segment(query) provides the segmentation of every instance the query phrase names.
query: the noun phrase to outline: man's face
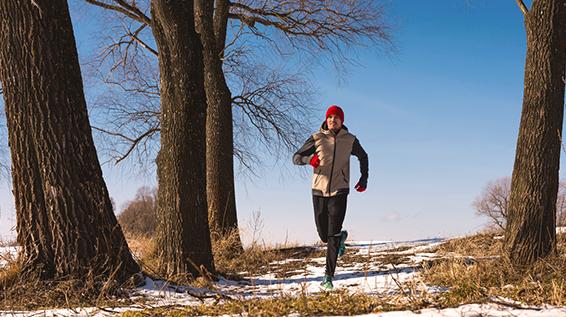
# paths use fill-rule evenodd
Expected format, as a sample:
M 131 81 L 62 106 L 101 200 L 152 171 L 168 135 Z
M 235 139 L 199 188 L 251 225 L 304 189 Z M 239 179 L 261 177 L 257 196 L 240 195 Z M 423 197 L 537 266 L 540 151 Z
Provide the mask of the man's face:
M 342 128 L 342 122 L 339 116 L 332 114 L 328 116 L 326 120 L 327 125 L 330 130 L 337 131 L 341 128 Z

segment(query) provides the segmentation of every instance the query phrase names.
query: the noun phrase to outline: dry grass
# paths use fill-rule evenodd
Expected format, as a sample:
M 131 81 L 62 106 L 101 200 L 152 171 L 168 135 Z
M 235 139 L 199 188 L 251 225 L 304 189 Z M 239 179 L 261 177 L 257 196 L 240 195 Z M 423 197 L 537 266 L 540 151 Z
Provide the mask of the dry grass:
M 552 257 L 538 262 L 533 268 L 521 272 L 514 269 L 504 258 L 500 258 L 503 240 L 493 233 L 483 233 L 473 236 L 451 240 L 437 247 L 436 252 L 445 259 L 431 263 L 429 267 L 423 269 L 420 279 L 398 284 L 399 290 L 398 294 L 374 296 L 363 294 L 352 294 L 343 289 L 329 293 L 309 294 L 304 291 L 266 299 L 228 300 L 220 303 L 188 307 L 171 307 L 150 309 L 140 312 L 126 312 L 123 316 L 152 316 L 219 315 L 231 314 L 257 316 L 275 316 L 292 314 L 307 315 L 346 315 L 371 313 L 393 310 L 414 310 L 430 307 L 442 308 L 458 306 L 463 304 L 493 301 L 497 298 L 504 297 L 532 305 L 548 304 L 566 305 L 566 262 L 563 256 Z M 2 295 L 0 306 L 12 309 L 32 309 L 52 307 L 98 306 L 115 302 L 123 295 L 123 288 L 110 284 L 105 293 L 96 292 L 105 281 L 94 278 L 78 281 L 20 283 L 18 279 L 19 265 L 16 259 L 10 259 L 10 264 L 0 269 L 0 288 Z M 223 275 L 233 278 L 249 277 L 270 272 L 282 277 L 292 275 L 314 264 L 311 259 L 324 257 L 325 249 L 313 247 L 296 247 L 271 248 L 255 243 L 239 253 L 232 248 L 235 236 L 227 236 L 222 240 L 218 240 L 213 247 L 217 270 Z M 407 253 L 407 247 L 378 254 L 365 254 L 347 253 L 341 260 L 344 266 L 360 263 L 389 265 L 406 264 L 412 254 Z M 146 270 L 154 271 L 155 242 L 149 238 L 129 236 L 129 244 Z M 422 288 L 426 285 L 447 287 L 447 291 L 439 293 L 429 293 Z M 558 241 L 559 254 L 566 252 L 565 235 L 560 235 Z M 213 287 L 208 280 L 197 279 L 190 283 L 195 286 Z M 128 305 L 128 301 L 121 301 L 120 306 Z M 290 259 L 301 259 L 298 261 L 282 261 Z
M 249 274 L 259 274 L 265 271 L 270 262 L 274 261 L 276 257 L 273 251 L 261 245 L 255 241 L 248 247 L 243 249 L 239 247 L 240 236 L 239 231 L 236 230 L 214 239 L 212 247 L 216 270 L 223 275 L 237 278 L 240 272 L 246 272 Z
M 19 261 L 15 260 L 0 268 L 0 308 L 10 310 L 30 310 L 52 308 L 61 308 L 113 306 L 119 303 L 126 306 L 129 302 L 129 291 L 133 286 L 132 282 L 120 285 L 114 281 L 105 278 L 89 275 L 79 279 L 65 278 L 45 281 L 28 277 L 23 278 L 20 273 L 21 265 Z
M 238 248 L 239 235 L 235 232 L 232 232 L 214 240 L 212 246 L 215 265 L 218 274 L 232 279 L 239 280 L 244 278 L 242 274 L 249 276 L 264 274 L 271 271 L 274 267 L 271 263 L 288 257 L 296 249 L 292 248 L 277 249 L 279 248 L 269 248 L 254 241 L 249 247 L 242 249 Z M 138 262 L 142 266 L 142 270 L 155 278 L 166 279 L 159 274 L 158 261 L 156 254 L 156 243 L 155 239 L 142 235 L 134 235 L 130 233 L 126 233 L 126 238 L 131 249 Z M 170 281 L 202 287 L 203 286 L 203 279 L 192 279 L 179 276 L 166 278 Z M 303 253 L 309 253 L 307 250 Z
M 135 235 L 131 233 L 126 233 L 126 238 L 130 249 L 132 253 L 136 258 L 141 259 L 148 259 L 154 252 L 156 247 L 154 238 L 143 235 Z
M 20 263 L 17 258 L 11 254 L 6 254 L 1 256 L 1 260 L 5 263 L 0 267 L 0 289 L 5 290 L 12 285 L 16 284 L 20 270 Z
M 127 312 L 121 315 L 127 317 L 150 316 L 198 316 L 202 315 L 211 316 L 231 315 L 268 316 L 282 316 L 292 314 L 297 314 L 301 316 L 310 316 L 355 315 L 405 309 L 416 310 L 424 307 L 429 304 L 426 302 L 400 303 L 391 297 L 377 296 L 356 293 L 352 294 L 344 290 L 329 292 L 324 292 L 310 295 L 303 293 L 296 295 L 289 294 L 267 299 L 253 299 L 240 301 L 236 300 L 230 301 L 217 305 L 203 305 L 191 307 L 171 307 L 150 309 L 140 312 Z
M 80 278 L 63 277 L 46 281 L 30 276 L 22 276 L 21 272 L 22 266 L 21 260 L 15 255 L 8 253 L 0 256 L 3 263 L 0 267 L 0 309 L 17 310 L 29 310 L 51 308 L 69 308 L 91 306 L 103 306 L 120 304 L 124 305 L 129 303 L 129 292 L 134 286 L 133 280 L 129 281 L 124 284 L 119 284 L 115 281 L 107 277 L 97 276 L 90 274 Z
M 441 255 L 445 255 L 456 254 L 462 256 L 483 257 L 498 256 L 502 254 L 503 246 L 503 239 L 499 232 L 493 232 L 491 233 L 482 233 L 467 237 L 462 238 L 452 239 L 440 245 L 436 251 Z
M 475 260 L 471 262 L 465 258 L 452 258 L 441 261 L 423 271 L 422 278 L 427 285 L 436 285 L 446 287 L 450 290 L 437 299 L 440 306 L 454 306 L 467 303 L 491 301 L 499 297 L 508 298 L 520 302 L 533 305 L 549 304 L 554 305 L 566 305 L 566 262 L 564 256 L 553 256 L 539 261 L 531 268 L 521 271 L 515 269 L 504 257 L 500 257 L 502 248 L 502 240 L 490 235 L 482 234 L 466 238 L 453 240 L 439 247 L 439 252 L 454 253 L 463 256 L 473 256 Z M 560 236 L 558 246 L 559 254 L 564 254 L 564 239 Z
M 256 276 L 270 272 L 275 274 L 280 277 L 287 276 L 288 272 L 304 269 L 310 262 L 312 258 L 323 256 L 325 254 L 314 247 L 302 247 L 286 245 L 271 247 L 261 244 L 256 241 L 252 241 L 251 245 L 241 250 L 233 248 L 234 243 L 239 237 L 235 232 L 216 240 L 213 245 L 213 252 L 217 271 L 222 275 L 237 279 L 243 278 L 242 275 L 249 276 Z M 277 263 L 289 259 L 297 259 L 297 257 L 305 261 L 294 261 Z
M 150 276 L 155 277 L 159 275 L 158 264 L 158 260 L 156 256 L 156 240 L 152 237 L 144 235 L 134 234 L 130 232 L 125 232 L 125 236 L 127 240 L 128 245 L 131 251 L 133 256 L 140 266 L 143 272 Z

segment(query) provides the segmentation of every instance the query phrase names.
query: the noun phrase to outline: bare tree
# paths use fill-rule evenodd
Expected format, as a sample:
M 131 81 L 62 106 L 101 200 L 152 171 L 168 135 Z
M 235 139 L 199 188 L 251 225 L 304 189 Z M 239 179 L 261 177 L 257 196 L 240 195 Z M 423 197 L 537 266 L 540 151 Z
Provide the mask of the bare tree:
M 477 214 L 488 217 L 497 228 L 504 230 L 506 225 L 508 213 L 508 205 L 511 186 L 511 177 L 505 177 L 489 183 L 479 197 L 474 201 L 473 206 L 476 210 Z
M 149 237 L 154 236 L 157 230 L 157 189 L 155 188 L 141 187 L 137 192 L 135 197 L 132 201 L 128 202 L 126 206 L 118 216 L 118 220 L 123 229 L 126 234 L 130 234 L 136 236 L 144 236 Z
M 131 255 L 122 232 L 112 211 L 112 207 L 95 149 L 89 124 L 79 64 L 67 2 L 63 0 L 41 1 L 7 0 L 0 3 L 0 76 L 3 86 L 12 162 L 12 170 L 17 222 L 17 240 L 22 247 L 21 254 L 23 259 L 22 276 L 47 279 L 56 278 L 61 280 L 83 278 L 88 274 L 122 281 L 132 274 L 141 271 Z
M 481 195 L 477 197 L 473 204 L 477 214 L 489 218 L 494 226 L 499 229 L 505 230 L 507 222 L 509 204 L 509 200 L 511 189 L 511 177 L 504 177 L 492 182 L 488 183 Z M 566 225 L 566 182 L 560 180 L 556 206 L 556 214 L 558 226 Z
M 207 187 L 210 227 L 221 235 L 233 231 L 238 227 L 235 198 L 233 156 L 237 156 L 247 166 L 245 158 L 251 153 L 250 146 L 263 145 L 276 155 L 283 148 L 292 149 L 298 144 L 305 133 L 300 127 L 305 127 L 304 118 L 310 109 L 305 104 L 308 87 L 302 77 L 289 78 L 256 63 L 252 69 L 264 71 L 251 73 L 242 62 L 242 47 L 235 44 L 247 35 L 264 40 L 281 55 L 288 47 L 296 53 L 307 51 L 315 56 L 324 51 L 341 63 L 346 59 L 342 50 L 353 45 L 360 45 L 364 40 L 388 42 L 380 9 L 372 0 L 298 1 L 244 1 L 232 2 L 223 0 L 195 1 L 196 27 L 202 39 L 205 74 L 205 87 L 207 95 Z M 88 2 L 122 14 L 135 22 L 127 25 L 125 35 L 119 37 L 107 50 L 114 58 L 112 69 L 129 64 L 129 59 L 137 54 L 127 53 L 140 47 L 148 49 L 152 55 L 160 55 L 159 49 L 151 49 L 151 41 L 141 38 L 142 31 L 152 26 L 139 7 L 140 2 L 85 0 Z M 126 152 L 127 156 L 145 134 L 135 138 L 105 131 L 133 144 Z M 237 33 L 227 42 L 229 18 L 236 20 Z M 242 92 L 233 97 L 226 78 L 233 78 Z M 243 132 L 235 142 L 233 136 L 234 131 Z M 270 31 L 257 28 L 259 24 L 274 30 Z M 285 41 L 274 40 L 278 33 Z M 244 144 L 239 150 L 234 148 L 234 144 Z M 248 137 L 253 129 L 256 137 Z M 233 108 L 240 112 L 239 116 L 233 112 Z M 239 126 L 233 127 L 234 122 L 240 122 Z M 234 121 L 236 117 L 246 119 Z
M 509 205 L 508 224 L 506 230 L 506 246 L 510 258 L 517 267 L 523 267 L 555 252 L 556 248 L 556 206 L 558 187 L 558 177 L 564 107 L 564 80 L 566 68 L 566 0 L 534 0 L 530 11 L 521 0 L 516 0 L 524 14 L 527 39 L 527 48 L 523 104 L 512 182 Z

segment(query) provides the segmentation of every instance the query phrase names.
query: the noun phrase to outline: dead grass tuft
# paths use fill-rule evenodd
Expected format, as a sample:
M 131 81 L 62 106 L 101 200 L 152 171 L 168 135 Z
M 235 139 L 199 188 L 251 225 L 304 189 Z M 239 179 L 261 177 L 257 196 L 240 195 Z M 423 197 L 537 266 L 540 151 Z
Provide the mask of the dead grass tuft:
M 137 262 L 140 266 L 143 272 L 150 276 L 154 277 L 158 277 L 158 260 L 156 250 L 157 247 L 155 238 L 150 236 L 134 234 L 129 232 L 125 232 L 126 239 L 129 247 L 133 255 Z
M 448 253 L 452 252 L 464 256 L 472 256 L 473 260 L 464 257 L 456 258 L 447 258 L 424 270 L 422 276 L 426 284 L 446 287 L 450 290 L 438 298 L 440 306 L 451 306 L 474 302 L 492 301 L 496 298 L 501 297 L 532 305 L 539 305 L 543 304 L 560 305 L 566 304 L 566 282 L 564 278 L 566 274 L 566 262 L 563 256 L 553 256 L 539 261 L 529 269 L 522 271 L 516 270 L 502 254 L 503 246 L 503 239 L 494 239 L 494 235 L 479 234 L 475 236 L 453 240 L 439 247 L 440 252 Z M 564 249 L 563 238 L 560 238 L 558 247 L 560 251 Z
M 22 274 L 23 265 L 20 257 L 10 253 L 0 255 L 0 308 L 11 310 L 30 310 L 50 308 L 69 308 L 89 306 L 105 306 L 119 304 L 124 305 L 130 303 L 129 295 L 132 288 L 141 282 L 139 275 L 135 275 L 128 281 L 124 283 L 119 283 L 112 278 L 90 274 L 80 278 L 64 277 L 48 280 L 43 280 L 28 273 Z
M 238 231 L 234 231 L 214 241 L 213 248 L 213 254 L 217 271 L 222 275 L 237 279 L 242 278 L 240 274 L 253 275 L 265 273 L 269 267 L 269 263 L 277 259 L 276 253 L 272 250 L 254 241 L 250 246 L 242 249 L 234 247 L 239 239 L 239 235 Z
M 281 277 L 286 276 L 289 272 L 298 270 L 304 268 L 309 263 L 311 258 L 323 256 L 325 253 L 314 247 L 302 247 L 286 245 L 271 247 L 262 244 L 257 241 L 252 241 L 248 247 L 242 249 L 234 248 L 239 240 L 239 235 L 237 231 L 233 232 L 216 239 L 213 244 L 213 254 L 217 271 L 222 275 L 235 279 L 240 279 L 244 276 L 252 276 L 264 274 L 271 272 Z M 291 261 L 287 262 L 283 260 L 302 258 L 305 261 Z
M 483 257 L 498 256 L 502 254 L 503 246 L 503 236 L 495 232 L 490 233 L 483 233 L 466 237 L 449 240 L 438 247 L 437 252 L 445 255 L 451 253 L 455 253 L 461 256 Z
M 20 263 L 14 256 L 10 254 L 0 256 L 0 260 L 5 263 L 0 266 L 0 289 L 3 290 L 7 289 L 15 284 L 18 278 L 19 273 L 21 268 Z
M 88 275 L 84 278 L 79 279 L 69 278 L 54 279 L 47 281 L 27 277 L 23 278 L 20 273 L 21 265 L 17 260 L 9 263 L 0 269 L 0 308 L 11 310 L 30 310 L 52 308 L 69 308 L 89 306 L 105 306 L 121 304 L 129 304 L 129 290 L 134 286 L 132 281 L 121 285 L 114 281 L 105 278 Z

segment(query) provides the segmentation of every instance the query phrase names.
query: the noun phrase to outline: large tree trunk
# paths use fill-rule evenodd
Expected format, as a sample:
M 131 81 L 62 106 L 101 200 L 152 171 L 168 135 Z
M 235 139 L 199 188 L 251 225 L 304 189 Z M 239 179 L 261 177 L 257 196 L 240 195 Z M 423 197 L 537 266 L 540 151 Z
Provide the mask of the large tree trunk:
M 531 11 L 524 16 L 527 36 L 527 54 L 526 61 L 523 106 L 510 197 L 506 244 L 512 262 L 517 266 L 525 266 L 552 253 L 556 247 L 556 235 L 555 231 L 559 165 L 563 119 L 564 97 L 564 80 L 566 60 L 566 0 L 534 0 Z
M 227 84 L 222 67 L 222 60 L 225 42 L 227 27 L 229 4 L 227 0 L 216 0 L 216 7 L 211 0 L 196 0 L 197 30 L 201 36 L 203 47 L 205 78 L 205 88 L 208 102 L 206 136 L 207 149 L 206 153 L 207 161 L 207 193 L 209 222 L 213 239 L 218 239 L 227 234 L 233 234 L 237 235 L 234 246 L 235 250 L 241 251 L 242 247 L 239 235 L 236 209 L 234 180 L 232 104 L 231 93 Z
M 83 91 L 82 80 L 68 8 L 65 0 L 34 1 L 26 0 L 1 0 L 0 6 L 0 79 L 3 85 L 12 163 L 13 184 L 16 208 L 18 241 L 21 246 L 24 262 L 23 273 L 36 275 L 42 278 L 79 278 L 89 274 L 115 278 L 123 280 L 133 273 L 139 272 L 139 267 L 132 258 L 122 232 L 115 218 L 92 138 Z
M 159 218 L 158 241 L 159 255 L 162 270 L 169 275 L 185 274 L 200 275 L 199 268 L 203 266 L 210 271 L 214 271 L 207 211 L 206 182 L 206 141 L 205 137 L 206 125 L 206 98 L 204 88 L 202 45 L 195 30 L 193 1 L 171 0 L 152 0 L 153 33 L 158 47 L 159 55 L 161 102 L 161 149 L 157 158 L 158 176 L 158 214 Z

